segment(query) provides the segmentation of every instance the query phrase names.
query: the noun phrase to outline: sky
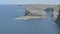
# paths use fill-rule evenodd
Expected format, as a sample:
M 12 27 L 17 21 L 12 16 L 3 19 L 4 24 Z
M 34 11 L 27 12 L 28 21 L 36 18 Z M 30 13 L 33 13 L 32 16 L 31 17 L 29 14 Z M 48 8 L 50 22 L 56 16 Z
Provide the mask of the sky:
M 0 0 L 0 4 L 60 4 L 60 0 Z

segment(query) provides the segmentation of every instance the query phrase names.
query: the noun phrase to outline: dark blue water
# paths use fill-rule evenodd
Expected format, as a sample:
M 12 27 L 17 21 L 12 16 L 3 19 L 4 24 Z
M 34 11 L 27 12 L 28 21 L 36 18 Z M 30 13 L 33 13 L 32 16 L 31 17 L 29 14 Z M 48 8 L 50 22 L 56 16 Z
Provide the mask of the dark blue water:
M 47 14 L 48 18 L 46 19 L 35 19 L 23 20 L 19 20 L 13 19 L 20 16 L 22 16 L 24 15 L 24 12 L 19 12 L 15 10 L 22 10 L 26 8 L 22 6 L 18 6 L 4 5 L 0 5 L 0 34 L 59 34 L 59 31 L 57 26 L 51 16 L 51 13 L 47 13 L 48 15 Z

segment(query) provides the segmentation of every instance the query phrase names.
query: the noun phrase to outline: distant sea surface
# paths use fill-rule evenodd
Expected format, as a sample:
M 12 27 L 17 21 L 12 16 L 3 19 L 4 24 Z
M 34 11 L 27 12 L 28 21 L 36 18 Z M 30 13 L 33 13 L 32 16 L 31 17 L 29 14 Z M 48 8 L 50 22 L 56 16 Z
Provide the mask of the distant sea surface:
M 24 13 L 25 12 L 21 11 L 20 12 L 16 10 L 25 10 L 26 7 L 22 6 L 18 6 L 10 5 L 0 5 L 0 34 L 57 34 L 58 32 L 58 31 L 57 27 L 55 23 L 52 19 L 50 15 L 50 14 L 47 13 L 49 18 L 45 19 L 33 19 L 25 20 L 21 20 L 13 19 L 19 17 L 24 15 Z

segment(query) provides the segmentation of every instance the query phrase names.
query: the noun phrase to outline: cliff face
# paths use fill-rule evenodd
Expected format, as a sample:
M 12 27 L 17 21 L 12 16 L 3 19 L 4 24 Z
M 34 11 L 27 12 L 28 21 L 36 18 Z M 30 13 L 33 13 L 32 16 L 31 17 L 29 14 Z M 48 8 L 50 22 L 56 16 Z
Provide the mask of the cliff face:
M 27 8 L 26 10 L 30 12 L 26 15 L 29 16 L 46 16 L 47 15 L 45 9 L 49 8 L 53 8 L 54 11 L 52 12 L 54 20 L 56 17 L 57 19 L 57 17 L 59 13 L 58 9 L 59 10 L 60 9 L 60 5 L 46 5 L 42 4 L 44 5 L 40 4 L 30 4 Z M 49 11 L 49 10 L 48 9 L 48 11 Z

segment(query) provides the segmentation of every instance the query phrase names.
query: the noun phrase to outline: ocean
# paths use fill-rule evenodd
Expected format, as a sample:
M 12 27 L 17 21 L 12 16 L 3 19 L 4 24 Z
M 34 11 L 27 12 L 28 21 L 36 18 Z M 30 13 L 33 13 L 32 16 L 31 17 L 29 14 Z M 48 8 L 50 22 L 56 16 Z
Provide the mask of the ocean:
M 21 16 L 24 16 L 24 12 L 22 11 L 16 11 L 19 10 L 25 10 L 27 8 L 23 6 L 11 5 L 0 5 L 0 34 L 59 34 L 60 30 L 59 31 L 58 27 L 52 18 L 50 13 L 47 13 L 48 18 L 44 19 L 30 19 L 26 20 L 18 19 L 13 19 Z

